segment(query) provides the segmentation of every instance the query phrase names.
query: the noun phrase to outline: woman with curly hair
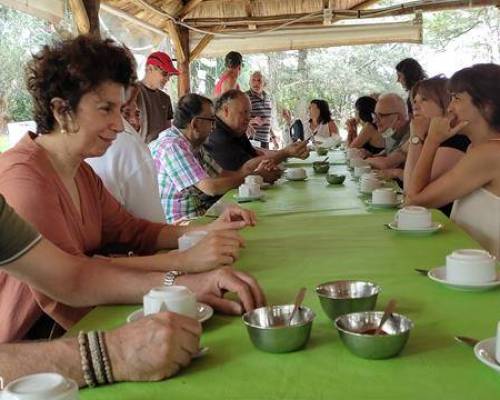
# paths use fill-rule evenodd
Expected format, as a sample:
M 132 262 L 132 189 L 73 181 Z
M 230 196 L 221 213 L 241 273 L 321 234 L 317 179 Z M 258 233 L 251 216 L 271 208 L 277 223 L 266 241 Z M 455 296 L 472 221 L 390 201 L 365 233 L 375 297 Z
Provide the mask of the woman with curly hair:
M 124 98 L 124 89 L 135 80 L 134 65 L 128 50 L 112 41 L 82 36 L 75 39 L 60 42 L 44 47 L 27 66 L 27 84 L 33 100 L 37 133 L 30 132 L 14 147 L 0 157 L 0 191 L 18 214 L 37 228 L 40 233 L 66 252 L 82 256 L 106 253 L 107 249 L 122 253 L 133 252 L 143 256 L 110 258 L 110 262 L 145 270 L 170 271 L 177 270 L 196 272 L 230 264 L 237 258 L 242 241 L 236 230 L 254 222 L 254 215 L 240 209 L 229 210 L 214 222 L 201 228 L 174 226 L 138 219 L 125 210 L 105 188 L 101 181 L 84 159 L 102 155 L 123 128 L 120 111 Z M 0 277 L 0 314 L 7 319 L 0 326 L 0 342 L 18 339 L 28 336 L 40 337 L 37 323 L 45 313 L 64 328 L 69 328 L 88 312 L 88 308 L 72 308 L 56 302 L 1 272 Z M 195 229 L 210 231 L 206 238 L 187 251 L 155 254 L 159 249 L 176 249 L 178 238 L 186 232 Z

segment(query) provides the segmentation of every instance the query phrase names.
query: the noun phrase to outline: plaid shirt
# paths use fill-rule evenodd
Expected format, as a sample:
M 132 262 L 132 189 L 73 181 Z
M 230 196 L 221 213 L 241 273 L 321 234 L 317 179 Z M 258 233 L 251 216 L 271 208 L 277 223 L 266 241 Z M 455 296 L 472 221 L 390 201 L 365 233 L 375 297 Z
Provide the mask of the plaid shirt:
M 184 218 L 191 218 L 203 215 L 206 211 L 219 197 L 208 196 L 195 186 L 199 181 L 212 177 L 217 177 L 222 171 L 221 167 L 201 148 L 195 150 L 179 129 L 173 126 L 161 133 L 157 140 L 150 143 L 150 148 L 158 175 L 161 201 L 165 214 L 167 222 L 171 223 Z

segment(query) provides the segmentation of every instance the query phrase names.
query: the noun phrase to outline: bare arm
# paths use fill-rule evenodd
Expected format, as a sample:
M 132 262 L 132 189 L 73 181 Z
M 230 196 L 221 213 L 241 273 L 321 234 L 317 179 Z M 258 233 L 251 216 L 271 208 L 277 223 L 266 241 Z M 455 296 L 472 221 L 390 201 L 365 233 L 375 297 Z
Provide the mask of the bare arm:
M 355 139 L 353 139 L 349 146 L 349 147 L 354 148 L 362 148 L 365 144 L 369 142 L 371 138 L 371 133 L 367 127 L 367 125 L 363 126 L 363 127 L 360 132 Z
M 231 76 L 228 76 L 226 80 L 222 83 L 221 88 L 221 94 L 222 94 L 228 91 L 236 88 L 237 80 L 237 79 Z
M 55 372 L 75 380 L 79 386 L 84 386 L 84 380 L 81 368 L 79 346 L 76 338 L 55 340 L 51 342 L 32 342 L 5 344 L 0 344 L 0 375 L 7 383 L 19 377 L 39 372 Z
M 389 169 L 396 168 L 403 163 L 404 163 L 406 155 L 399 149 L 384 157 L 375 157 L 367 158 L 366 161 L 369 165 L 377 169 Z
M 337 126 L 333 120 L 329 121 L 328 125 L 330 136 L 335 136 L 339 135 Z
M 55 300 L 74 307 L 93 306 L 103 304 L 136 304 L 142 302 L 142 297 L 149 289 L 162 284 L 163 272 L 144 272 L 114 265 L 108 261 L 96 258 L 78 257 L 66 253 L 47 240 L 43 240 L 20 258 L 5 266 L 6 271 L 13 276 L 27 283 Z

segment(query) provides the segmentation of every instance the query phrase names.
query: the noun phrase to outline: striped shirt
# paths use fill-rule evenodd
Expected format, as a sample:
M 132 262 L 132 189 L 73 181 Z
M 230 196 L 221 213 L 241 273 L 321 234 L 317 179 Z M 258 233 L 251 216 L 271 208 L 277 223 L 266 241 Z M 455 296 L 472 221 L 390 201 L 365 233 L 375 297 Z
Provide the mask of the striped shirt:
M 204 214 L 207 210 L 219 197 L 208 196 L 195 186 L 198 182 L 211 177 L 217 177 L 223 169 L 201 148 L 195 150 L 179 129 L 173 126 L 162 132 L 158 138 L 149 145 L 158 175 L 161 201 L 167 222 L 172 223 L 184 219 L 196 218 Z
M 261 117 L 263 123 L 260 125 L 252 125 L 255 130 L 255 137 L 251 139 L 257 140 L 261 142 L 269 143 L 270 139 L 272 106 L 271 99 L 268 94 L 264 91 L 259 95 L 251 90 L 248 90 L 246 93 L 250 98 L 252 110 L 251 111 L 251 118 L 257 117 Z

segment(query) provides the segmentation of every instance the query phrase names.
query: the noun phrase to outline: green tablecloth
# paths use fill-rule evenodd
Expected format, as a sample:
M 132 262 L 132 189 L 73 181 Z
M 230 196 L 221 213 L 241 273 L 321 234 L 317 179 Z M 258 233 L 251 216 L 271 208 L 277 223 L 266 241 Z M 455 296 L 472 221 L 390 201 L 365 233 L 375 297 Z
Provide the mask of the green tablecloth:
M 330 173 L 343 174 L 347 176 L 343 185 L 330 185 L 326 182 L 325 174 L 315 174 L 311 167 L 305 167 L 308 177 L 306 181 L 289 181 L 283 178 L 268 189 L 264 191 L 264 201 L 258 201 L 242 203 L 241 206 L 254 211 L 260 216 L 280 215 L 294 213 L 307 213 L 323 211 L 333 214 L 362 214 L 367 212 L 364 199 L 358 196 L 358 182 L 353 180 L 350 174 L 345 166 L 330 166 Z M 235 202 L 236 190 L 231 190 L 218 202 Z M 215 216 L 214 207 L 207 212 L 207 216 Z
M 473 241 L 440 213 L 434 212 L 434 218 L 445 225 L 444 231 L 428 236 L 405 236 L 385 229 L 383 224 L 392 220 L 394 210 L 369 212 L 357 195 L 357 184 L 348 178 L 344 187 L 327 186 L 323 175 L 314 175 L 308 166 L 309 179 L 305 182 L 282 182 L 266 192 L 266 202 L 245 203 L 245 207 L 254 209 L 260 217 L 258 226 L 243 231 L 248 244 L 236 266 L 252 273 L 258 278 L 266 292 L 271 304 L 289 303 L 300 286 L 310 288 L 304 303 L 317 313 L 310 342 L 305 350 L 294 353 L 277 355 L 260 352 L 252 346 L 240 318 L 217 315 L 204 324 L 203 345 L 210 346 L 210 353 L 170 380 L 156 383 L 126 383 L 81 392 L 81 399 L 161 399 L 168 397 L 179 399 L 327 399 L 337 396 L 383 399 L 392 398 L 419 399 L 425 396 L 466 399 L 473 398 L 494 398 L 500 389 L 498 375 L 476 361 L 471 350 L 454 342 L 453 335 L 460 334 L 482 338 L 494 335 L 499 306 L 499 292 L 465 293 L 444 288 L 413 271 L 415 267 L 428 268 L 443 264 L 445 255 L 455 248 L 478 247 Z M 355 358 L 341 343 L 331 324 L 323 313 L 314 292 L 314 287 L 319 283 L 337 279 L 370 279 L 381 285 L 383 289 L 377 308 L 381 309 L 391 296 L 399 301 L 399 311 L 412 319 L 416 325 L 405 350 L 399 358 L 383 361 L 371 361 Z M 98 307 L 72 329 L 72 334 L 81 329 L 108 329 L 124 323 L 126 316 L 138 307 Z M 346 172 L 345 167 L 333 166 L 334 172 Z M 231 199 L 234 192 L 230 192 L 223 199 Z
M 210 347 L 210 354 L 196 361 L 175 378 L 159 383 L 125 383 L 80 392 L 82 399 L 235 399 L 327 399 L 338 398 L 367 399 L 418 399 L 427 398 L 466 399 L 495 399 L 500 391 L 500 376 L 476 360 L 471 349 L 454 342 L 453 336 L 458 334 L 486 338 L 494 335 L 496 322 L 499 318 L 500 292 L 468 293 L 450 290 L 414 272 L 414 267 L 427 268 L 442 265 L 446 254 L 457 248 L 477 247 L 476 243 L 440 213 L 434 212 L 434 219 L 444 224 L 444 231 L 428 236 L 405 236 L 386 229 L 383 224 L 392 219 L 392 210 L 369 214 L 338 216 L 322 212 L 306 214 L 269 216 L 261 219 L 258 226 L 243 231 L 248 243 L 236 267 L 250 272 L 259 278 L 271 304 L 290 303 L 299 287 L 306 286 L 309 290 L 304 303 L 317 313 L 310 341 L 305 350 L 287 354 L 268 354 L 254 348 L 239 317 L 216 315 L 204 324 L 203 345 Z M 391 297 L 398 299 L 398 311 L 412 319 L 415 325 L 406 348 L 400 356 L 389 360 L 373 361 L 357 358 L 344 347 L 332 325 L 322 311 L 313 289 L 317 284 L 334 279 L 370 279 L 381 285 L 383 290 L 376 309 L 382 309 Z M 124 322 L 125 318 L 136 307 L 98 307 L 73 328 L 72 334 L 80 329 L 111 328 Z

